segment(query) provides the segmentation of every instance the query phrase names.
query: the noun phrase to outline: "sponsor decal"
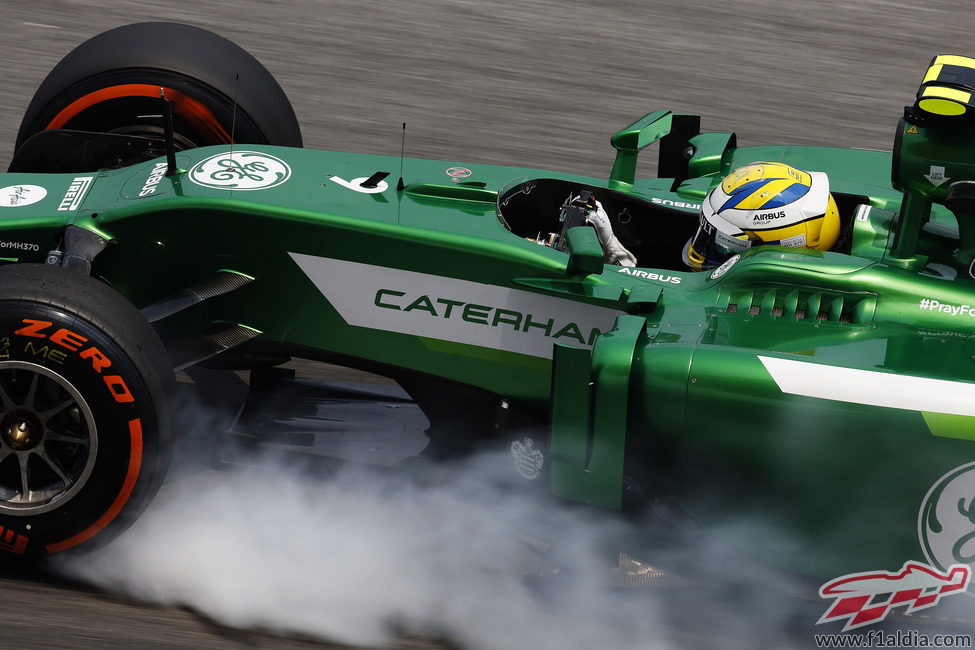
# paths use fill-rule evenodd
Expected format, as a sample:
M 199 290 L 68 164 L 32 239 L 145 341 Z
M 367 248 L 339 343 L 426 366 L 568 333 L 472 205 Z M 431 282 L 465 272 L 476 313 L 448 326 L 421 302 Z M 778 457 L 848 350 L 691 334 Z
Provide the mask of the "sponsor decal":
M 297 253 L 289 253 L 295 262 L 349 325 L 411 335 L 551 359 L 555 342 L 590 348 L 600 333 L 612 329 L 616 318 L 622 311 L 511 288 L 435 275 Z
M 33 243 L 0 241 L 0 249 L 16 250 L 32 252 L 39 252 L 40 248 L 38 244 Z
M 27 318 L 21 320 L 24 325 L 13 334 L 40 341 L 27 340 L 24 351 L 36 357 L 42 357 L 54 363 L 62 363 L 67 356 L 66 350 L 91 363 L 93 370 L 100 375 L 115 401 L 119 403 L 130 403 L 135 401 L 124 380 L 120 375 L 108 374 L 103 371 L 112 366 L 111 360 L 95 346 L 87 344 L 87 338 L 65 328 L 59 328 L 52 332 L 48 331 L 53 327 L 53 322 Z
M 348 181 L 340 177 L 331 175 L 330 180 L 346 188 L 360 193 L 371 194 L 382 193 L 388 189 L 388 183 L 384 180 L 379 180 L 374 187 L 370 187 L 363 185 L 370 177 L 359 177 Z
M 751 241 L 746 238 L 740 238 L 736 236 L 725 233 L 719 229 L 715 229 L 715 241 L 726 249 L 730 250 L 743 251 L 751 247 Z M 744 233 L 739 233 L 740 237 L 744 237 Z
M 919 329 L 918 333 L 924 336 L 931 337 L 946 337 L 967 338 L 972 335 L 968 332 L 960 332 L 948 330 L 937 330 Z
M 919 303 L 919 309 L 925 311 L 936 311 L 954 316 L 962 316 L 975 317 L 975 306 L 966 304 L 958 305 L 943 303 L 935 299 L 922 298 Z
M 795 236 L 781 239 L 779 243 L 783 246 L 791 247 L 795 247 L 797 248 L 806 246 L 806 237 L 804 233 Z
M 656 197 L 652 197 L 650 201 L 654 204 L 686 209 L 697 210 L 701 210 L 701 204 L 663 199 Z
M 47 190 L 43 187 L 35 185 L 25 184 L 0 188 L 0 207 L 11 208 L 22 207 L 36 203 L 44 199 L 47 194 Z
M 918 516 L 918 532 L 920 545 L 927 560 L 934 566 L 944 567 L 958 563 L 975 567 L 975 461 L 960 466 L 948 472 L 935 482 L 924 497 Z
M 740 254 L 735 254 L 720 265 L 710 274 L 710 279 L 714 280 L 722 276 L 736 263 L 740 260 L 741 256 Z
M 451 167 L 445 170 L 446 175 L 452 178 L 457 179 L 465 178 L 470 177 L 473 173 L 470 169 L 463 167 Z
M 675 284 L 680 284 L 682 280 L 681 276 L 664 275 L 649 271 L 628 267 L 623 267 L 616 272 L 651 280 Z
M 58 211 L 74 211 L 79 208 L 92 184 L 94 179 L 92 176 L 74 177 L 58 207 Z
M 780 211 L 772 213 L 763 213 L 757 214 L 753 216 L 753 223 L 765 223 L 777 219 L 786 217 L 786 213 L 784 210 L 780 210 Z
M 544 455 L 535 445 L 531 438 L 526 437 L 521 440 L 516 440 L 511 442 L 510 452 L 514 460 L 516 471 L 524 478 L 528 480 L 536 480 L 540 475 L 544 466 Z
M 881 622 L 895 608 L 906 607 L 905 613 L 912 613 L 938 605 L 942 597 L 965 593 L 971 577 L 971 567 L 959 564 L 953 565 L 944 572 L 917 561 L 908 561 L 898 572 L 874 571 L 843 575 L 822 585 L 818 595 L 824 599 L 836 599 L 817 622 L 817 624 L 846 620 L 842 632 Z
M 144 197 L 154 194 L 157 190 L 157 186 L 165 176 L 168 165 L 165 161 L 155 164 L 139 193 L 138 197 Z
M 262 190 L 278 186 L 286 182 L 290 177 L 292 172 L 290 166 L 282 160 L 269 154 L 251 151 L 229 151 L 211 156 L 197 163 L 189 170 L 188 177 L 192 182 L 208 188 L 228 190 Z

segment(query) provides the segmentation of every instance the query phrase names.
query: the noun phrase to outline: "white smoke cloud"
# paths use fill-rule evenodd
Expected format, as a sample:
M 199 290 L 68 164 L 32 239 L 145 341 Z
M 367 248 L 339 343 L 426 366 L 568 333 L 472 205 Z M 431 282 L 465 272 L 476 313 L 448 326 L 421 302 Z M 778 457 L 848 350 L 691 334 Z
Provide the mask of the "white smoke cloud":
M 79 561 L 68 560 L 60 567 L 67 574 L 142 600 L 190 607 L 227 625 L 307 634 L 335 641 L 365 645 L 383 645 L 399 632 L 442 635 L 472 648 L 565 648 L 620 647 L 665 647 L 640 637 L 652 629 L 653 612 L 641 606 L 625 617 L 618 607 L 606 608 L 604 599 L 619 600 L 609 583 L 611 565 L 597 547 L 605 528 L 593 527 L 588 514 L 562 510 L 491 479 L 505 458 L 484 455 L 452 466 L 433 466 L 421 471 L 423 480 L 396 478 L 357 465 L 321 482 L 295 475 L 286 467 L 204 472 L 168 483 L 142 518 L 117 541 Z M 528 530 L 552 535 L 559 543 L 561 557 L 574 556 L 572 567 L 557 578 L 558 596 L 549 596 L 525 575 L 537 574 L 540 561 L 522 535 Z
M 66 574 L 144 601 L 188 607 L 229 626 L 308 635 L 335 642 L 372 646 L 390 645 L 401 633 L 443 638 L 475 650 L 607 648 L 751 647 L 757 629 L 763 639 L 781 639 L 792 613 L 775 597 L 766 597 L 769 578 L 744 569 L 730 572 L 725 537 L 704 553 L 691 553 L 696 568 L 709 563 L 726 577 L 689 585 L 627 589 L 612 585 L 618 540 L 641 538 L 643 523 L 625 523 L 614 514 L 581 507 L 562 507 L 549 496 L 527 494 L 525 483 L 515 483 L 509 455 L 481 454 L 457 463 L 420 465 L 409 477 L 355 465 L 324 479 L 300 474 L 281 460 L 262 460 L 263 469 L 208 470 L 167 483 L 145 515 L 117 541 L 79 561 L 69 559 L 60 566 Z M 762 586 L 754 594 L 742 586 Z M 819 609 L 804 620 L 811 625 Z M 688 559 L 674 554 L 674 563 Z M 674 626 L 674 615 L 685 619 Z

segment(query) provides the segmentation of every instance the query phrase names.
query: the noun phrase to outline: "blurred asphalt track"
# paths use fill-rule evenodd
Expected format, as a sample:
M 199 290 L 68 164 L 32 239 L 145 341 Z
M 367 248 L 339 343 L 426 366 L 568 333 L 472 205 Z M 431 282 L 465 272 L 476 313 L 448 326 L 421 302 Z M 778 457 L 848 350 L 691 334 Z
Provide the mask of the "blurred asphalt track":
M 971 0 L 825 0 L 751 0 L 744 2 L 625 0 L 603 2 L 540 0 L 389 0 L 260 2 L 253 0 L 166 1 L 1 0 L 0 58 L 3 62 L 3 90 L 0 99 L 0 164 L 5 170 L 22 113 L 46 72 L 70 49 L 92 35 L 125 23 L 153 20 L 185 22 L 216 31 L 250 51 L 272 71 L 294 103 L 308 147 L 398 155 L 402 122 L 407 122 L 407 156 L 549 168 L 597 176 L 607 176 L 613 157 L 608 136 L 645 113 L 660 108 L 702 114 L 704 129 L 737 131 L 739 144 L 790 143 L 889 149 L 901 108 L 911 100 L 931 57 L 941 52 L 975 56 L 975 17 Z M 322 647 L 315 644 L 220 628 L 183 611 L 138 606 L 66 586 L 0 578 L 0 599 L 6 612 L 0 628 L 0 645 L 5 648 L 120 647 Z

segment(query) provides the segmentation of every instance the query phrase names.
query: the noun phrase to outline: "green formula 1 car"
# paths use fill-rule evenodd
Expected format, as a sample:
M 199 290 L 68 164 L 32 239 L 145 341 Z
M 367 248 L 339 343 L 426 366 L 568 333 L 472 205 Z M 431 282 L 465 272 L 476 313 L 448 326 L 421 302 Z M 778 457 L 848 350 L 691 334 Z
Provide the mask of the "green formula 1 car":
M 274 367 L 295 358 L 361 369 L 390 378 L 406 391 L 335 389 L 331 404 L 346 411 L 359 404 L 375 431 L 389 419 L 369 404 L 417 404 L 433 452 L 469 448 L 484 440 L 508 441 L 514 471 L 568 500 L 624 511 L 652 501 L 667 506 L 668 519 L 704 527 L 758 521 L 751 551 L 820 578 L 923 561 L 934 572 L 975 561 L 975 166 L 975 60 L 954 56 L 936 58 L 896 130 L 893 152 L 785 146 L 738 147 L 734 133 L 701 133 L 698 116 L 653 111 L 611 137 L 618 155 L 608 180 L 519 168 L 302 149 L 297 120 L 281 89 L 257 61 L 219 36 L 180 24 L 146 23 L 105 32 L 72 51 L 41 84 L 24 117 L 10 170 L 0 182 L 0 401 L 0 549 L 13 556 L 42 556 L 109 540 L 149 502 L 163 476 L 181 413 L 176 411 L 174 369 L 244 368 L 278 386 Z M 826 251 L 775 245 L 751 246 L 716 267 L 693 273 L 681 253 L 699 228 L 704 196 L 734 169 L 766 160 L 827 174 L 841 225 L 836 244 Z M 235 427 L 298 447 L 315 444 L 315 431 L 261 424 L 252 398 Z M 615 264 L 584 216 L 598 201 L 635 266 Z M 638 153 L 657 142 L 659 178 L 635 178 Z

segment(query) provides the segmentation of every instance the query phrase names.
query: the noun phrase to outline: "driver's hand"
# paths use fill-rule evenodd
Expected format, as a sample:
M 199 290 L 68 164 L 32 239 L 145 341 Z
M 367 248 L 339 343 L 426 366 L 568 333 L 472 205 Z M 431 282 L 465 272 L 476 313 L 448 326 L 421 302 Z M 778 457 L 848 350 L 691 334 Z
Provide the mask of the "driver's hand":
M 598 200 L 594 200 L 595 208 L 586 214 L 586 222 L 594 227 L 608 263 L 629 267 L 635 266 L 637 261 L 634 255 L 623 246 L 613 232 L 608 215 Z

